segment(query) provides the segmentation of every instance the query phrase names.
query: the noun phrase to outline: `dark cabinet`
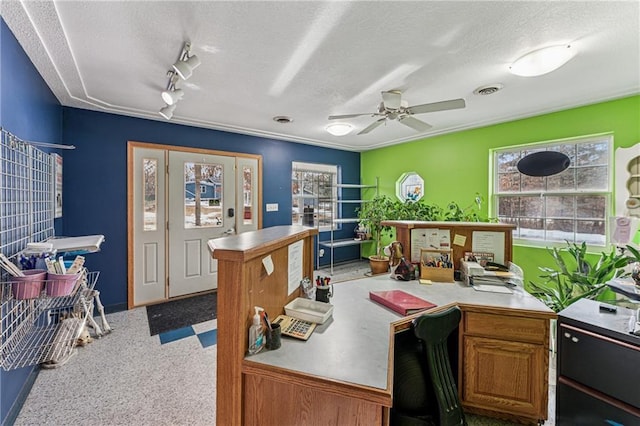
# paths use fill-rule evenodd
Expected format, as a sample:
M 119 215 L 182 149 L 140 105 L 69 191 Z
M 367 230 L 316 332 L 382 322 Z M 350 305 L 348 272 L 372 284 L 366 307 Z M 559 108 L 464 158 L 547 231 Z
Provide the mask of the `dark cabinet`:
M 584 299 L 575 303 L 559 313 L 557 332 L 558 344 L 556 404 L 556 417 L 558 425 L 594 425 L 598 424 L 633 425 L 640 424 L 640 337 L 629 334 L 629 322 L 635 313 L 628 309 L 618 307 L 616 312 L 604 312 L 599 309 L 600 302 Z

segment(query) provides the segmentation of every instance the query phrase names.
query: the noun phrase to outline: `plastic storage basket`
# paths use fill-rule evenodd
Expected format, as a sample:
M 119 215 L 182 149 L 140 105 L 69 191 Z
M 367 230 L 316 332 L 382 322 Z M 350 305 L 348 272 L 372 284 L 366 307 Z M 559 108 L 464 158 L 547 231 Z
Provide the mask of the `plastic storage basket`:
M 58 297 L 70 295 L 72 293 L 81 274 L 56 274 L 48 273 L 45 286 L 46 294 L 51 297 Z
M 46 271 L 34 269 L 32 270 L 27 270 L 21 271 L 26 275 L 22 277 L 13 277 L 11 281 L 11 291 L 14 299 L 29 299 L 36 298 L 40 296 L 47 273 Z

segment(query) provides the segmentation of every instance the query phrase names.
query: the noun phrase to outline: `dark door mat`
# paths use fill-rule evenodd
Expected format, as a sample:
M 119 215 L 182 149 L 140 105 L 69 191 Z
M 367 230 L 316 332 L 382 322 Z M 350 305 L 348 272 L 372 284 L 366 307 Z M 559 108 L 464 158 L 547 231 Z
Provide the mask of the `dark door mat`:
M 182 299 L 174 300 L 160 304 L 152 305 L 146 307 L 150 332 L 151 336 L 214 319 L 216 318 L 217 308 L 217 293 L 214 292 Z

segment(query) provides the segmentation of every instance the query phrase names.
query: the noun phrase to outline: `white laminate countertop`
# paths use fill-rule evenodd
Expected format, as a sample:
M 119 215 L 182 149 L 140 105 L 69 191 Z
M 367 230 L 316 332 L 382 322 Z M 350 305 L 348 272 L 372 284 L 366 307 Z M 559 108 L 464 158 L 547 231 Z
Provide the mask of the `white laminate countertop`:
M 421 285 L 418 280 L 407 282 L 396 281 L 385 274 L 374 277 L 353 280 L 334 284 L 334 295 L 330 302 L 334 305 L 333 316 L 325 324 L 318 326 L 307 342 L 283 336 L 281 349 L 270 351 L 265 349 L 256 355 L 246 356 L 246 360 L 326 378 L 384 390 L 388 388 L 387 380 L 390 324 L 403 317 L 369 299 L 369 291 L 400 289 L 442 306 L 452 303 L 468 304 L 552 313 L 542 302 L 520 289 L 515 289 L 513 294 L 480 292 L 459 282 L 453 283 L 436 283 L 429 285 Z

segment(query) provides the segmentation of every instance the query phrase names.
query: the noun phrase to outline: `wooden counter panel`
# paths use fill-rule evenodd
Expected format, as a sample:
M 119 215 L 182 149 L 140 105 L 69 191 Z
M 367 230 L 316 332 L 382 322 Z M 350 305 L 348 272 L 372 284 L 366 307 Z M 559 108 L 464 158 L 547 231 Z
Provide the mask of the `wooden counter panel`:
M 347 396 L 342 396 L 315 388 L 294 383 L 290 381 L 286 383 L 271 379 L 262 375 L 244 375 L 244 425 L 249 426 L 275 425 L 282 426 L 324 426 L 333 425 L 337 426 L 346 425 L 360 426 L 383 425 L 383 406 Z
M 510 340 L 537 343 L 544 343 L 548 336 L 547 332 L 548 326 L 547 321 L 542 319 L 510 315 L 509 316 L 475 312 L 465 312 L 463 323 L 465 335 L 474 335 L 490 337 L 496 337 L 505 340 Z
M 237 290 L 237 286 L 244 281 L 244 269 L 242 263 L 219 260 L 217 319 L 218 324 L 217 341 L 217 388 L 225 390 L 216 393 L 216 416 L 220 425 L 222 419 L 229 424 L 241 425 L 241 412 L 235 407 L 241 407 L 242 401 L 242 390 L 240 384 L 242 379 L 241 364 L 247 348 L 248 340 L 247 330 L 244 326 L 244 318 L 237 313 L 244 311 L 244 302 L 242 294 Z
M 302 264 L 303 276 L 313 277 L 313 236 L 317 234 L 317 229 L 298 226 L 281 226 L 208 241 L 209 247 L 214 249 L 212 256 L 218 260 L 218 305 L 217 309 L 218 337 L 217 371 L 216 420 L 218 425 L 242 425 L 243 402 L 245 397 L 242 391 L 242 364 L 248 348 L 248 331 L 253 314 L 253 305 L 264 307 L 270 315 L 276 316 L 283 311 L 283 307 L 287 302 L 300 295 L 300 286 L 288 295 L 288 245 L 302 240 L 303 248 L 303 257 Z M 267 275 L 262 264 L 262 259 L 270 254 L 274 264 L 274 273 Z
M 242 372 L 245 377 L 249 375 L 258 376 L 282 383 L 291 383 L 315 389 L 317 391 L 344 397 L 355 398 L 374 404 L 388 407 L 392 407 L 392 398 L 390 389 L 385 390 L 358 385 L 351 383 L 336 381 L 290 370 L 288 370 L 253 362 L 249 360 L 245 360 L 243 364 Z M 392 376 L 390 379 L 392 384 Z
M 209 249 L 213 251 L 213 258 L 218 259 L 224 259 L 239 262 L 245 262 L 254 258 L 266 256 L 272 251 L 280 247 L 286 246 L 297 241 L 317 235 L 318 229 L 303 226 L 291 225 L 289 226 L 276 226 L 255 231 L 251 231 L 236 235 L 209 240 L 208 244 Z
M 387 226 L 395 227 L 396 233 L 396 239 L 402 243 L 404 250 L 405 256 L 411 256 L 412 251 L 411 242 L 411 232 L 415 229 L 446 229 L 450 231 L 451 248 L 453 252 L 454 267 L 456 270 L 460 269 L 459 261 L 463 257 L 465 252 L 473 251 L 473 233 L 477 231 L 484 231 L 500 233 L 504 233 L 504 256 L 503 263 L 506 264 L 512 260 L 513 231 L 517 227 L 511 224 L 479 222 L 433 221 L 400 221 L 390 220 L 388 221 L 382 221 L 382 225 Z M 460 245 L 452 244 L 456 234 L 464 240 L 464 244 Z M 413 262 L 418 260 L 411 257 Z

